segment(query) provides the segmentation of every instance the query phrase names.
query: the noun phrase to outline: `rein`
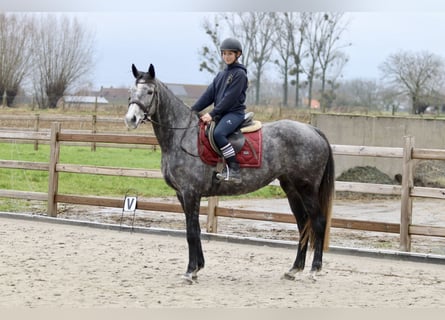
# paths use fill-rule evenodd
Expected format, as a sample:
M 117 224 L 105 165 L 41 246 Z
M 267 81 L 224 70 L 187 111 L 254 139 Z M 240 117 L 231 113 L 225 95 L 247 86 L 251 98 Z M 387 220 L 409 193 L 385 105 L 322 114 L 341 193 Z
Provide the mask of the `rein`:
M 196 127 L 198 127 L 198 125 L 190 125 L 186 127 L 173 127 L 164 125 L 161 123 L 150 118 L 152 117 L 148 116 L 147 117 L 147 113 L 144 113 L 145 119 L 144 117 L 144 121 L 146 120 L 163 128 L 165 128 L 171 130 L 185 130 L 190 129 Z M 192 122 L 192 118 L 193 114 L 191 114 L 189 124 Z

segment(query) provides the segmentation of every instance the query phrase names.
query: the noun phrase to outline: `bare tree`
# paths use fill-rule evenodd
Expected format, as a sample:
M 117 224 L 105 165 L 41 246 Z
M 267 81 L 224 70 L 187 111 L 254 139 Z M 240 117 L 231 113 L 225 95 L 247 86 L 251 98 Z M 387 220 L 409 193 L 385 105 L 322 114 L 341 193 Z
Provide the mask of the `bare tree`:
M 307 76 L 308 88 L 308 99 L 307 106 L 310 108 L 312 102 L 313 86 L 314 80 L 316 76 L 317 68 L 317 64 L 318 58 L 320 54 L 321 48 L 319 44 L 320 36 L 320 30 L 324 20 L 325 20 L 324 14 L 316 13 L 309 13 L 308 22 L 308 26 L 307 31 L 305 34 L 305 38 L 308 50 L 309 59 L 304 70 Z
M 288 100 L 289 75 L 294 75 L 296 79 L 290 82 L 296 87 L 296 93 L 295 106 L 298 106 L 299 102 L 300 76 L 302 72 L 302 62 L 304 54 L 303 48 L 304 36 L 303 36 L 306 29 L 306 13 L 284 12 L 276 14 L 275 31 L 275 35 L 276 43 L 275 48 L 279 58 L 274 61 L 279 68 L 279 72 L 283 78 L 283 105 L 288 106 Z
M 400 52 L 390 55 L 379 67 L 384 79 L 391 85 L 398 89 L 400 94 L 405 94 L 411 99 L 411 113 L 415 114 L 419 113 L 419 109 L 424 102 L 434 97 L 435 93 L 439 92 L 442 86 L 444 78 L 445 66 L 443 58 L 435 54 L 425 51 L 420 52 L 398 51 Z
M 279 72 L 283 79 L 283 90 L 282 105 L 286 107 L 288 104 L 288 98 L 289 76 L 289 71 L 291 67 L 290 40 L 290 33 L 286 26 L 284 18 L 285 18 L 284 13 L 277 13 L 275 17 L 275 31 L 274 35 L 276 43 L 276 51 L 278 58 L 274 60 L 274 64 L 278 67 Z
M 274 13 L 264 12 L 242 12 L 238 13 L 222 13 L 221 16 L 229 30 L 230 34 L 241 42 L 243 46 L 243 54 L 240 61 L 245 65 L 255 82 L 255 103 L 259 105 L 262 73 L 266 64 L 270 62 L 270 58 L 273 50 L 273 17 Z
M 336 66 L 337 68 L 347 62 L 345 55 L 339 50 L 346 45 L 338 45 L 341 35 L 346 29 L 346 25 L 341 22 L 343 15 L 342 13 L 325 13 L 318 12 L 310 14 L 308 31 L 306 34 L 308 50 L 310 58 L 305 70 L 308 78 L 308 105 L 310 107 L 313 93 L 313 83 L 316 78 L 321 78 L 321 98 L 327 98 L 324 94 L 326 85 L 328 68 L 332 66 L 336 60 L 341 59 L 341 63 Z
M 252 21 L 248 18 L 249 16 L 247 12 L 241 13 L 222 13 L 221 15 L 224 19 L 227 27 L 228 27 L 230 35 L 237 38 L 243 46 L 243 53 L 241 57 L 241 63 L 245 65 L 248 70 L 250 69 L 250 64 L 252 60 L 251 54 L 252 42 L 255 40 L 252 36 L 253 29 Z
M 69 88 L 73 86 L 80 80 L 90 72 L 93 62 L 93 34 L 84 28 L 76 18 L 72 18 L 51 14 L 39 17 L 41 18 L 37 20 L 36 29 L 34 33 L 33 46 L 36 50 L 34 56 L 34 64 L 36 68 L 34 82 L 35 90 L 37 97 L 37 102 L 40 108 L 50 107 L 55 108 L 59 99 L 62 98 Z
M 318 52 L 318 63 L 320 67 L 321 93 L 321 107 L 323 112 L 325 112 L 329 100 L 330 100 L 329 96 L 332 96 L 332 85 L 338 77 L 341 70 L 347 61 L 347 58 L 341 50 L 351 44 L 340 43 L 341 37 L 346 28 L 347 24 L 343 19 L 344 13 L 325 13 L 322 18 L 319 30 L 320 32 L 320 36 L 317 44 L 320 49 L 315 51 Z M 328 69 L 335 66 L 337 70 L 332 74 L 336 76 L 335 78 L 328 79 Z M 330 81 L 331 91 L 328 95 L 325 94 L 326 82 Z
M 254 39 L 251 50 L 252 52 L 252 62 L 255 67 L 253 72 L 255 83 L 255 104 L 260 105 L 260 98 L 261 82 L 265 66 L 269 63 L 274 47 L 274 39 L 273 35 L 274 25 L 274 13 L 268 12 L 257 12 L 255 13 L 251 12 L 250 14 L 253 26 L 256 28 L 252 30 Z
M 228 24 L 235 37 L 239 38 L 244 44 L 245 50 L 243 63 L 248 67 L 250 62 L 252 63 L 253 67 L 251 71 L 255 84 L 255 104 L 259 105 L 260 101 L 261 80 L 265 66 L 269 62 L 273 51 L 274 39 L 273 34 L 275 18 L 274 17 L 275 13 L 271 12 L 244 12 L 230 15 L 226 15 Z
M 209 18 L 205 18 L 202 25 L 206 33 L 210 38 L 211 42 L 211 46 L 205 45 L 200 49 L 199 54 L 203 60 L 200 64 L 200 71 L 206 71 L 213 75 L 215 75 L 224 68 L 224 61 L 221 59 L 220 52 L 221 34 L 220 36 L 221 28 L 220 19 L 218 15 L 215 15 L 212 23 Z
M 9 14 L 0 14 L 0 96 L 2 100 L 5 95 L 6 99 L 2 102 L 8 106 L 11 106 L 24 79 L 29 69 L 30 58 L 32 53 L 31 49 L 31 37 L 32 21 L 27 15 Z
M 382 89 L 378 84 L 376 80 L 360 79 L 352 79 L 342 83 L 341 88 L 338 93 L 342 96 L 343 101 L 342 102 L 345 106 L 358 107 L 364 107 L 368 109 L 377 109 L 380 105 L 384 106 L 384 103 L 382 101 Z
M 306 34 L 308 30 L 311 13 L 304 12 L 300 13 L 286 13 L 286 23 L 292 32 L 290 40 L 291 42 L 291 53 L 293 60 L 294 65 L 292 70 L 290 70 L 290 75 L 295 75 L 295 80 L 291 82 L 295 87 L 295 107 L 298 107 L 300 104 L 300 90 L 301 86 L 300 75 L 304 72 L 303 63 L 304 58 L 306 57 L 308 53 L 305 49 Z

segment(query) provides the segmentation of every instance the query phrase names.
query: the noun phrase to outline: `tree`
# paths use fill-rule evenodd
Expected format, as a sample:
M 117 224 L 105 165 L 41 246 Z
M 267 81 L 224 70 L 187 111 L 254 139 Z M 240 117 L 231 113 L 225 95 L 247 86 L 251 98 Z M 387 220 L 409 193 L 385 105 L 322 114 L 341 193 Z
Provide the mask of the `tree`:
M 222 13 L 221 15 L 232 36 L 236 38 L 243 44 L 243 53 L 240 62 L 245 65 L 255 82 L 255 103 L 259 104 L 260 98 L 261 78 L 266 64 L 269 63 L 273 49 L 273 45 L 274 13 L 264 12 L 243 12 L 239 13 Z M 217 33 L 216 27 L 211 34 Z M 218 28 L 223 28 L 219 24 Z
M 243 53 L 241 57 L 241 63 L 245 65 L 249 72 L 250 69 L 250 64 L 252 60 L 251 55 L 251 51 L 253 39 L 252 34 L 253 31 L 251 22 L 248 18 L 248 13 L 235 13 L 222 13 L 221 15 L 224 20 L 227 27 L 228 27 L 230 36 L 238 39 L 241 43 L 243 47 Z
M 305 72 L 307 76 L 308 88 L 308 99 L 307 106 L 310 108 L 312 102 L 313 86 L 314 80 L 316 76 L 318 58 L 320 54 L 321 48 L 319 44 L 320 34 L 320 29 L 325 19 L 324 15 L 320 15 L 319 13 L 310 13 L 308 19 L 308 26 L 306 34 L 305 32 L 305 37 L 308 49 L 309 56 L 310 58 L 305 68 Z
M 341 96 L 342 102 L 341 100 L 342 105 L 352 107 L 362 107 L 366 108 L 370 110 L 375 110 L 379 108 L 379 106 L 385 106 L 382 100 L 382 88 L 378 84 L 376 80 L 365 79 L 361 79 L 357 78 L 359 79 L 354 79 L 343 82 L 340 89 L 338 91 L 339 96 Z
M 93 62 L 93 34 L 89 32 L 82 26 L 76 18 L 71 19 L 66 16 L 58 16 L 53 14 L 42 16 L 37 21 L 33 39 L 33 46 L 35 49 L 34 59 L 35 73 L 34 86 L 37 98 L 37 102 L 40 108 L 55 108 L 60 98 L 72 87 L 85 76 L 90 72 Z
M 233 36 L 239 39 L 244 47 L 243 51 L 242 62 L 249 70 L 253 77 L 255 85 L 255 104 L 259 105 L 260 101 L 261 78 L 265 65 L 269 62 L 273 49 L 274 12 L 241 12 L 239 13 L 230 13 L 225 15 L 225 19 Z M 250 62 L 253 66 L 253 68 L 250 67 Z
M 255 104 L 260 105 L 260 99 L 261 81 L 266 64 L 269 63 L 274 47 L 274 39 L 273 35 L 274 25 L 274 13 L 268 12 L 249 12 L 251 23 L 253 28 L 251 29 L 253 41 L 251 43 L 252 63 L 254 66 L 253 73 L 255 81 Z
M 321 96 L 323 105 L 323 99 L 327 97 L 325 94 L 325 89 L 328 73 L 328 69 L 334 65 L 343 67 L 347 61 L 346 56 L 339 50 L 345 45 L 337 45 L 341 35 L 346 29 L 346 25 L 341 23 L 343 13 L 324 13 L 319 12 L 310 14 L 309 19 L 308 29 L 306 34 L 308 50 L 310 58 L 305 70 L 308 78 L 308 105 L 310 107 L 313 93 L 313 83 L 316 78 L 320 78 L 321 82 Z M 330 79 L 330 87 L 335 89 L 335 79 Z M 326 104 L 322 107 L 324 112 Z M 332 96 L 332 92 L 327 95 Z M 342 60 L 339 62 L 336 60 Z
M 27 15 L 7 14 L 0 14 L 0 98 L 7 106 L 11 106 L 24 79 L 29 69 L 29 64 L 32 52 L 31 39 L 32 21 Z M 6 101 L 3 101 L 3 97 L 6 92 Z
M 224 68 L 224 62 L 221 58 L 220 53 L 220 45 L 221 41 L 220 30 L 220 24 L 218 16 L 215 16 L 212 24 L 209 19 L 205 18 L 202 25 L 206 33 L 211 39 L 211 46 L 204 45 L 199 52 L 199 54 L 203 60 L 200 64 L 200 71 L 206 71 L 213 75 L 215 75 Z
M 319 29 L 320 31 L 320 36 L 318 42 L 319 50 L 315 50 L 318 54 L 318 62 L 320 67 L 321 91 L 321 107 L 323 112 L 325 113 L 328 101 L 326 99 L 330 100 L 327 96 L 332 96 L 332 92 L 325 94 L 326 82 L 330 81 L 331 92 L 334 84 L 347 60 L 347 58 L 341 49 L 350 45 L 351 44 L 343 44 L 339 43 L 342 34 L 346 29 L 347 22 L 343 23 L 342 19 L 343 17 L 343 13 L 325 13 L 321 20 L 322 22 Z M 328 69 L 333 66 L 337 67 L 334 74 L 335 78 L 328 79 Z
M 382 73 L 382 78 L 387 80 L 389 84 L 394 86 L 398 90 L 399 94 L 407 95 L 411 101 L 411 114 L 419 113 L 421 105 L 430 99 L 434 98 L 436 92 L 439 92 L 443 84 L 445 67 L 443 58 L 437 55 L 427 51 L 418 52 L 400 51 L 391 55 L 378 67 Z
M 286 23 L 291 30 L 291 36 L 290 40 L 291 44 L 291 55 L 293 59 L 294 66 L 292 70 L 290 70 L 290 75 L 294 75 L 295 79 L 293 83 L 291 83 L 295 85 L 295 107 L 298 107 L 300 100 L 300 76 L 304 71 L 303 64 L 303 60 L 307 55 L 306 49 L 304 51 L 304 46 L 306 38 L 306 34 L 308 30 L 308 26 L 309 20 L 311 13 L 302 13 L 296 14 L 291 12 L 285 14 L 286 19 Z
M 296 86 L 296 93 L 295 106 L 298 106 L 299 98 L 300 74 L 302 73 L 301 64 L 303 54 L 303 44 L 304 34 L 306 27 L 306 13 L 283 12 L 285 13 L 277 13 L 275 25 L 275 39 L 276 43 L 275 48 L 279 58 L 274 61 L 276 66 L 279 68 L 279 72 L 283 78 L 283 105 L 288 106 L 288 100 L 289 75 L 295 75 L 295 80 L 290 82 Z

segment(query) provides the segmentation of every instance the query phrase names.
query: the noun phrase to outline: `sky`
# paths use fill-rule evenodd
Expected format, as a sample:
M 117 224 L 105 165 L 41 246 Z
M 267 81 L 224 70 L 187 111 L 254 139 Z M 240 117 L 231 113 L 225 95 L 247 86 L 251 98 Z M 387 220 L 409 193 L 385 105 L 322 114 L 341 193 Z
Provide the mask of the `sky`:
M 425 50 L 439 55 L 445 58 L 445 1 L 439 0 L 372 0 L 356 1 L 351 0 L 335 1 L 321 0 L 305 1 L 291 0 L 274 2 L 257 0 L 252 8 L 252 1 L 232 0 L 218 2 L 198 0 L 193 1 L 177 0 L 152 1 L 148 0 L 97 0 L 93 1 L 79 0 L 67 3 L 55 0 L 26 0 L 22 1 L 0 0 L 2 12 L 53 12 L 78 16 L 79 20 L 95 33 L 95 66 L 90 79 L 95 88 L 112 86 L 116 87 L 129 86 L 133 81 L 130 64 L 134 63 L 139 69 L 146 70 L 151 62 L 155 67 L 157 76 L 166 83 L 207 84 L 212 80 L 212 76 L 205 72 L 199 72 L 199 57 L 198 50 L 205 44 L 209 44 L 209 40 L 202 27 L 203 20 L 216 12 L 241 11 L 344 11 L 349 22 L 341 42 L 352 44 L 343 50 L 350 58 L 343 71 L 343 79 L 377 79 L 381 77 L 378 67 L 388 56 L 401 50 L 420 51 Z

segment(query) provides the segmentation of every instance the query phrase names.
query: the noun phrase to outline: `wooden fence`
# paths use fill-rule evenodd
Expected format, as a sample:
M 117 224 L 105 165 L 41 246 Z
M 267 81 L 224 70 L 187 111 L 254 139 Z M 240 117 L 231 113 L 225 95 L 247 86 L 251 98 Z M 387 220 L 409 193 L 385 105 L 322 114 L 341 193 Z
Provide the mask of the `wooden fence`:
M 57 217 L 57 203 L 64 203 L 122 208 L 124 204 L 122 199 L 92 196 L 84 196 L 58 193 L 58 173 L 63 172 L 102 175 L 153 178 L 162 178 L 160 171 L 129 168 L 106 167 L 65 164 L 59 162 L 59 154 L 62 143 L 71 143 L 75 142 L 115 144 L 126 145 L 157 145 L 156 137 L 122 134 L 76 133 L 61 131 L 60 123 L 53 123 L 50 132 L 34 132 L 0 131 L 0 140 L 44 140 L 50 144 L 50 163 L 41 163 L 21 161 L 10 161 L 0 160 L 0 168 L 5 168 L 49 171 L 48 193 L 11 190 L 0 190 L 0 197 L 46 201 L 48 205 L 47 211 L 50 216 Z M 445 237 L 445 227 L 439 226 L 412 225 L 412 201 L 414 197 L 445 199 L 445 189 L 437 188 L 415 187 L 413 183 L 413 159 L 445 160 L 445 150 L 431 149 L 419 149 L 414 147 L 414 138 L 409 136 L 405 138 L 405 144 L 403 148 L 394 148 L 340 145 L 332 145 L 333 153 L 337 155 L 396 158 L 402 159 L 402 185 L 390 185 L 337 181 L 335 185 L 336 191 L 343 191 L 395 195 L 401 195 L 401 206 L 400 223 L 392 223 L 332 218 L 332 227 L 369 231 L 393 233 L 400 234 L 400 251 L 411 251 L 411 235 Z M 295 223 L 294 215 L 274 212 L 260 212 L 248 210 L 219 207 L 217 197 L 211 197 L 208 202 L 208 206 L 201 206 L 200 214 L 207 215 L 207 232 L 217 232 L 217 217 L 226 217 L 289 223 Z M 138 201 L 136 209 L 144 210 L 183 213 L 180 204 L 168 204 L 146 201 Z
M 71 115 L 49 114 L 42 114 L 37 113 L 25 115 L 0 114 L 0 131 L 18 131 L 46 133 L 50 132 L 52 123 L 57 122 L 63 123 L 64 132 L 91 133 L 126 133 L 128 130 L 123 121 L 122 117 L 101 116 L 96 114 L 84 115 Z M 33 139 L 34 146 L 34 150 L 38 150 L 39 143 L 47 143 L 46 139 Z M 92 152 L 96 149 L 97 142 L 90 143 Z M 153 134 L 152 126 L 146 126 L 149 134 Z M 0 135 L 0 141 L 5 140 Z M 143 133 L 148 134 L 147 130 Z M 82 142 L 77 144 L 86 144 Z

